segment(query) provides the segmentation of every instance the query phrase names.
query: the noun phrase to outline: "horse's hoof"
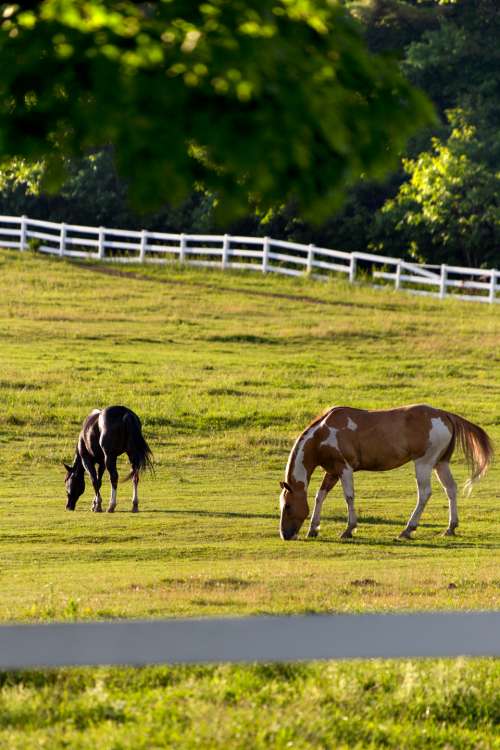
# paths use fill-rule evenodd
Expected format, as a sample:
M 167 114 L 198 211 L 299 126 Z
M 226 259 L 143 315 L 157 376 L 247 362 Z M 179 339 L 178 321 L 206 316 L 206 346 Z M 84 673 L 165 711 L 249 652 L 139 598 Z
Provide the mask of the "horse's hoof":
M 139 512 L 139 508 L 137 506 L 133 506 L 131 510 L 132 513 L 137 513 Z
M 115 507 L 113 506 L 107 508 L 107 513 L 114 513 L 115 509 Z
M 406 539 L 412 541 L 413 541 L 413 537 L 411 536 L 412 532 L 412 530 L 406 530 L 406 529 L 400 533 L 398 537 L 398 539 Z
M 340 535 L 340 539 L 352 539 L 353 537 L 352 530 L 348 529 L 347 529 Z
M 456 536 L 454 528 L 448 528 L 443 532 L 443 536 L 447 537 L 452 536 Z
M 102 513 L 103 511 L 102 512 L 102 507 L 100 506 L 98 506 L 94 508 L 94 512 L 98 513 Z
M 319 531 L 318 529 L 310 529 L 307 534 L 307 538 L 314 538 L 318 537 Z

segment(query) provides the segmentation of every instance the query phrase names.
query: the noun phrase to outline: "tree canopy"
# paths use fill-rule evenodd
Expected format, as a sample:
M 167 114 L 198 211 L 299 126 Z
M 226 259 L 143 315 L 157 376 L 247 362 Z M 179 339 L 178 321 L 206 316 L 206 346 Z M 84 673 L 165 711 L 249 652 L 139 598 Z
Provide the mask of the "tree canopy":
M 396 160 L 410 135 L 432 122 L 433 109 L 424 95 L 408 83 L 393 60 L 368 51 L 358 26 L 342 4 L 323 0 L 210 0 L 201 3 L 166 0 L 159 2 L 44 0 L 38 3 L 0 4 L 0 154 L 3 158 L 45 162 L 45 185 L 60 185 L 63 166 L 68 160 L 112 144 L 118 171 L 127 181 L 136 204 L 148 207 L 165 201 L 180 202 L 199 184 L 216 195 L 223 211 L 234 214 L 246 209 L 248 194 L 264 207 L 294 199 L 311 218 L 323 217 L 337 204 L 340 193 L 362 175 L 380 178 Z
M 497 132 L 500 119 L 500 9 L 496 0 L 344 0 L 343 7 L 283 1 L 282 6 L 296 11 L 294 18 L 274 16 L 279 4 L 255 5 L 261 19 L 270 14 L 274 25 L 269 48 L 261 45 L 261 36 L 250 41 L 244 52 L 273 49 L 273 54 L 256 62 L 256 69 L 263 82 L 254 99 L 241 103 L 234 88 L 216 94 L 206 113 L 220 112 L 221 131 L 208 131 L 200 163 L 185 139 L 180 153 L 190 169 L 182 175 L 183 186 L 193 177 L 196 188 L 176 208 L 162 203 L 161 209 L 140 214 L 129 209 L 126 194 L 135 186 L 135 161 L 120 175 L 116 173 L 109 136 L 103 149 L 81 158 L 90 141 L 75 146 L 64 185 L 52 197 L 39 188 L 47 161 L 42 138 L 39 159 L 37 148 L 16 157 L 0 172 L 0 212 L 27 213 L 37 217 L 91 224 L 93 217 L 102 224 L 179 231 L 227 231 L 245 234 L 263 234 L 349 250 L 366 250 L 435 263 L 492 267 L 500 265 L 500 139 Z M 370 130 L 367 119 L 359 122 L 340 159 L 330 140 L 345 132 L 331 124 L 343 119 L 351 92 L 364 117 L 368 112 L 355 92 L 358 78 L 349 78 L 349 87 L 338 76 L 348 68 L 335 65 L 335 76 L 331 85 L 322 81 L 317 91 L 308 89 L 322 58 L 337 60 L 333 49 L 340 50 L 338 29 L 348 29 L 365 61 L 374 59 L 385 68 L 386 58 L 369 57 L 347 12 L 363 24 L 364 41 L 373 52 L 392 53 L 392 67 L 399 66 L 410 82 L 426 92 L 440 118 L 417 130 L 394 161 L 394 140 L 385 140 L 384 130 Z M 276 69 L 276 55 L 306 50 L 304 34 L 315 47 L 312 64 L 292 60 L 281 78 Z M 202 161 L 209 152 L 211 138 L 227 138 L 226 164 Z M 324 37 L 308 20 L 314 8 L 327 9 L 329 33 Z M 246 212 L 234 221 L 214 212 L 214 204 L 229 205 L 233 198 Z M 379 148 L 371 171 L 362 167 L 367 161 L 359 156 L 365 146 L 375 147 L 378 132 Z M 179 185 L 162 183 L 156 197 L 173 203 Z M 361 181 L 348 187 L 342 209 L 331 208 L 343 188 L 358 177 Z M 380 181 L 373 178 L 382 169 L 392 154 L 393 170 Z M 249 129 L 232 133 L 233 118 L 242 115 Z M 154 166 L 160 182 L 167 168 L 161 160 Z M 200 92 L 181 80 L 175 84 L 190 89 L 193 103 Z M 251 68 L 248 56 L 241 55 L 240 72 Z M 300 147 L 307 158 L 299 165 L 294 149 Z M 340 108 L 332 107 L 341 80 Z M 255 187 L 268 176 L 267 190 Z M 267 125 L 262 133 L 255 124 L 259 119 Z M 299 79 L 302 68 L 309 70 L 307 78 Z M 250 208 L 246 203 L 246 192 L 253 197 Z M 296 92 L 289 81 L 300 81 Z M 366 140 L 358 140 L 366 125 Z M 310 118 L 309 97 L 315 114 Z M 316 140 L 316 126 L 322 136 Z
M 500 35 L 500 10 L 495 0 L 458 0 L 449 6 L 438 27 L 427 30 L 407 48 L 403 66 L 411 80 L 424 87 L 433 100 L 444 121 L 425 148 L 402 162 L 408 179 L 403 182 L 396 196 L 386 201 L 378 224 L 380 247 L 384 251 L 396 243 L 404 244 L 406 253 L 434 262 L 449 262 L 462 265 L 499 265 L 500 219 L 500 140 L 498 136 L 498 123 L 500 119 L 500 58 L 498 42 Z
M 440 115 L 440 122 L 411 139 L 398 169 L 381 185 L 367 179 L 350 191 L 344 209 L 320 228 L 322 242 L 352 250 L 368 248 L 373 251 L 435 263 L 447 262 L 459 265 L 500 266 L 500 139 L 497 131 L 500 118 L 500 9 L 497 0 L 354 0 L 346 4 L 364 21 L 366 37 L 375 49 L 390 49 L 399 55 L 405 75 L 428 94 Z

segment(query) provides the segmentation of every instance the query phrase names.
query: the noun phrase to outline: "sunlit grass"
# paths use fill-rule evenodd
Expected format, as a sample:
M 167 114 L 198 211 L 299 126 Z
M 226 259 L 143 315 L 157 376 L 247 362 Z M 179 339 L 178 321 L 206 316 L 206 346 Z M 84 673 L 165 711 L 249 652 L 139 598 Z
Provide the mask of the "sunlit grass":
M 0 259 L 0 315 L 3 357 L 0 381 L 3 480 L 1 484 L 3 581 L 0 615 L 4 619 L 62 618 L 67 614 L 92 617 L 260 612 L 327 611 L 489 607 L 498 605 L 498 470 L 495 466 L 470 499 L 460 499 L 461 525 L 456 540 L 439 537 L 447 522 L 446 498 L 437 485 L 415 540 L 407 544 L 393 542 L 413 507 L 415 491 L 411 465 L 394 472 L 356 475 L 360 526 L 353 543 L 339 542 L 345 511 L 339 489 L 331 493 L 319 540 L 285 544 L 277 537 L 278 486 L 293 439 L 311 417 L 333 403 L 376 408 L 424 400 L 462 414 L 484 426 L 496 441 L 499 433 L 500 310 L 477 304 L 428 301 L 397 293 L 350 286 L 339 280 L 326 284 L 256 275 L 211 273 L 182 269 L 136 269 L 114 275 L 56 260 L 3 253 Z M 64 512 L 63 461 L 71 458 L 82 419 L 93 407 L 124 402 L 140 414 L 157 460 L 157 477 L 141 482 L 141 514 L 129 514 L 131 485 L 120 485 L 118 513 L 114 516 L 90 514 L 90 488 L 72 515 Z M 454 469 L 461 483 L 467 475 L 460 460 Z M 232 587 L 219 582 L 242 579 L 246 585 Z M 352 581 L 374 580 L 374 585 L 358 586 Z
M 1 620 L 13 621 L 263 613 L 388 611 L 392 610 L 496 608 L 499 601 L 499 471 L 496 463 L 470 498 L 458 501 L 461 524 L 455 539 L 440 536 L 447 524 L 447 501 L 437 483 L 414 542 L 395 542 L 415 503 L 415 487 L 411 465 L 390 473 L 356 475 L 359 530 L 352 543 L 338 540 L 345 521 L 344 503 L 337 487 L 326 505 L 320 538 L 285 544 L 278 537 L 278 487 L 293 439 L 311 418 L 331 404 L 346 404 L 369 408 L 423 401 L 460 413 L 484 427 L 499 442 L 500 311 L 497 306 L 435 301 L 333 281 L 325 283 L 268 276 L 139 267 L 113 274 L 63 261 L 5 252 L 0 255 L 0 502 Z M 92 670 L 8 676 L 1 695 L 1 747 L 195 747 L 247 747 L 494 747 L 494 721 L 498 719 L 498 700 L 490 687 L 500 676 L 490 661 L 290 667 L 273 670 L 229 667 L 177 670 Z M 140 485 L 141 514 L 130 514 L 131 485 L 120 484 L 116 515 L 92 515 L 90 488 L 73 514 L 65 513 L 62 461 L 71 458 L 82 419 L 93 407 L 124 402 L 140 415 L 157 462 L 156 478 L 146 477 Z M 467 475 L 459 459 L 453 469 L 461 484 Z
M 76 669 L 0 676 L 0 744 L 10 750 L 33 748 L 116 748 L 131 749 L 170 748 L 310 748 L 452 748 L 456 750 L 492 749 L 498 747 L 499 691 L 500 667 L 490 660 L 337 663 L 235 667 L 223 666 L 211 667 L 128 669 Z

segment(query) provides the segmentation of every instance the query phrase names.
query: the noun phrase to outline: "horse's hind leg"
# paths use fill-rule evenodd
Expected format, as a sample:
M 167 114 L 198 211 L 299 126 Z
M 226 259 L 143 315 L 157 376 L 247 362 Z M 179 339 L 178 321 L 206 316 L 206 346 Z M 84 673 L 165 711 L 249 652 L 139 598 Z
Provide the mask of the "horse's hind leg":
M 118 474 L 116 466 L 116 456 L 111 455 L 107 454 L 105 457 L 106 467 L 110 476 L 111 488 L 111 496 L 109 504 L 107 510 L 108 514 L 114 512 L 117 503 L 116 498 L 117 494 Z
M 401 538 L 411 539 L 411 533 L 416 530 L 420 520 L 423 511 L 431 494 L 431 474 L 433 466 L 426 458 L 415 461 L 415 468 L 418 493 L 417 503 L 406 527 L 399 536 Z
M 334 476 L 333 474 L 326 473 L 324 477 L 321 485 L 315 497 L 315 504 L 310 523 L 310 526 L 307 535 L 308 538 L 312 538 L 317 536 L 320 528 L 320 521 L 322 506 L 327 495 L 338 481 L 338 476 Z
M 130 476 L 132 480 L 133 486 L 132 509 L 133 514 L 139 512 L 138 486 L 139 482 L 139 469 L 137 461 L 135 459 L 134 455 L 131 451 L 127 453 L 132 470 Z
M 132 476 L 133 488 L 132 511 L 133 513 L 137 513 L 139 510 L 138 492 L 139 474 L 138 470 L 134 470 Z
M 357 518 L 354 506 L 354 496 L 353 473 L 352 468 L 345 466 L 340 476 L 342 486 L 346 503 L 348 508 L 348 523 L 346 528 L 339 538 L 343 539 L 352 538 L 352 531 L 357 527 Z
M 436 464 L 435 471 L 437 476 L 448 498 L 449 504 L 449 524 L 447 529 L 444 533 L 445 536 L 455 536 L 455 529 L 459 526 L 457 504 L 457 485 L 451 473 L 448 462 L 444 461 Z

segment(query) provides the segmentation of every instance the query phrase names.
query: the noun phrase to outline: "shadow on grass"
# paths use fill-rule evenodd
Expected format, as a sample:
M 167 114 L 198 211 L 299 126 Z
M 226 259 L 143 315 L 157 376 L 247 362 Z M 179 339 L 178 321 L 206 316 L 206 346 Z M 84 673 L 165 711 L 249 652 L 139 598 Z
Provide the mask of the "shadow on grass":
M 364 304 L 359 301 L 354 302 L 316 298 L 306 294 L 295 294 L 261 290 L 253 286 L 249 288 L 232 286 L 223 286 L 219 283 L 200 282 L 190 279 L 186 280 L 169 278 L 162 279 L 144 274 L 139 271 L 124 271 L 114 268 L 70 260 L 71 265 L 77 265 L 90 272 L 150 282 L 165 285 L 187 286 L 201 288 L 222 293 L 237 293 L 253 297 L 259 297 L 281 299 L 322 306 L 350 308 L 361 307 L 368 309 L 375 309 L 384 311 L 397 309 L 397 305 L 386 303 L 379 303 Z
M 159 513 L 163 514 L 229 518 L 259 518 L 277 520 L 279 519 L 279 513 L 260 513 L 236 511 L 213 511 L 203 510 L 195 508 L 191 509 L 177 509 L 168 508 L 164 509 L 148 509 L 142 513 Z M 396 526 L 403 529 L 407 523 L 404 519 L 396 520 L 391 520 L 378 516 L 358 517 L 358 522 L 360 529 L 364 525 Z M 323 516 L 322 523 L 345 525 L 346 519 L 346 515 L 335 515 Z M 444 529 L 446 524 L 432 523 L 424 523 L 419 526 L 424 529 L 429 528 Z
M 457 539 L 451 541 L 440 533 L 435 535 L 434 540 L 414 538 L 410 540 L 395 537 L 382 539 L 364 538 L 357 536 L 347 540 L 340 540 L 340 538 L 326 538 L 318 537 L 313 540 L 309 540 L 304 537 L 301 541 L 312 543 L 349 545 L 371 547 L 398 547 L 410 549 L 434 549 L 438 550 L 449 549 L 455 549 L 459 550 L 470 549 L 498 549 L 498 545 L 494 543 L 482 542 L 468 542 Z
M 197 509 L 188 510 L 178 509 L 152 509 L 144 512 L 144 514 L 148 513 L 159 513 L 169 515 L 177 515 L 196 516 L 220 518 L 239 518 L 248 519 L 257 518 L 277 520 L 279 518 L 278 514 L 254 513 L 249 513 L 233 511 L 209 511 Z
M 390 520 L 386 518 L 372 515 L 366 516 L 358 515 L 358 526 L 361 527 L 364 525 L 386 525 L 404 527 L 405 525 L 405 520 Z M 328 522 L 344 524 L 346 523 L 347 514 L 339 514 L 331 516 L 325 515 L 322 518 L 322 524 Z

